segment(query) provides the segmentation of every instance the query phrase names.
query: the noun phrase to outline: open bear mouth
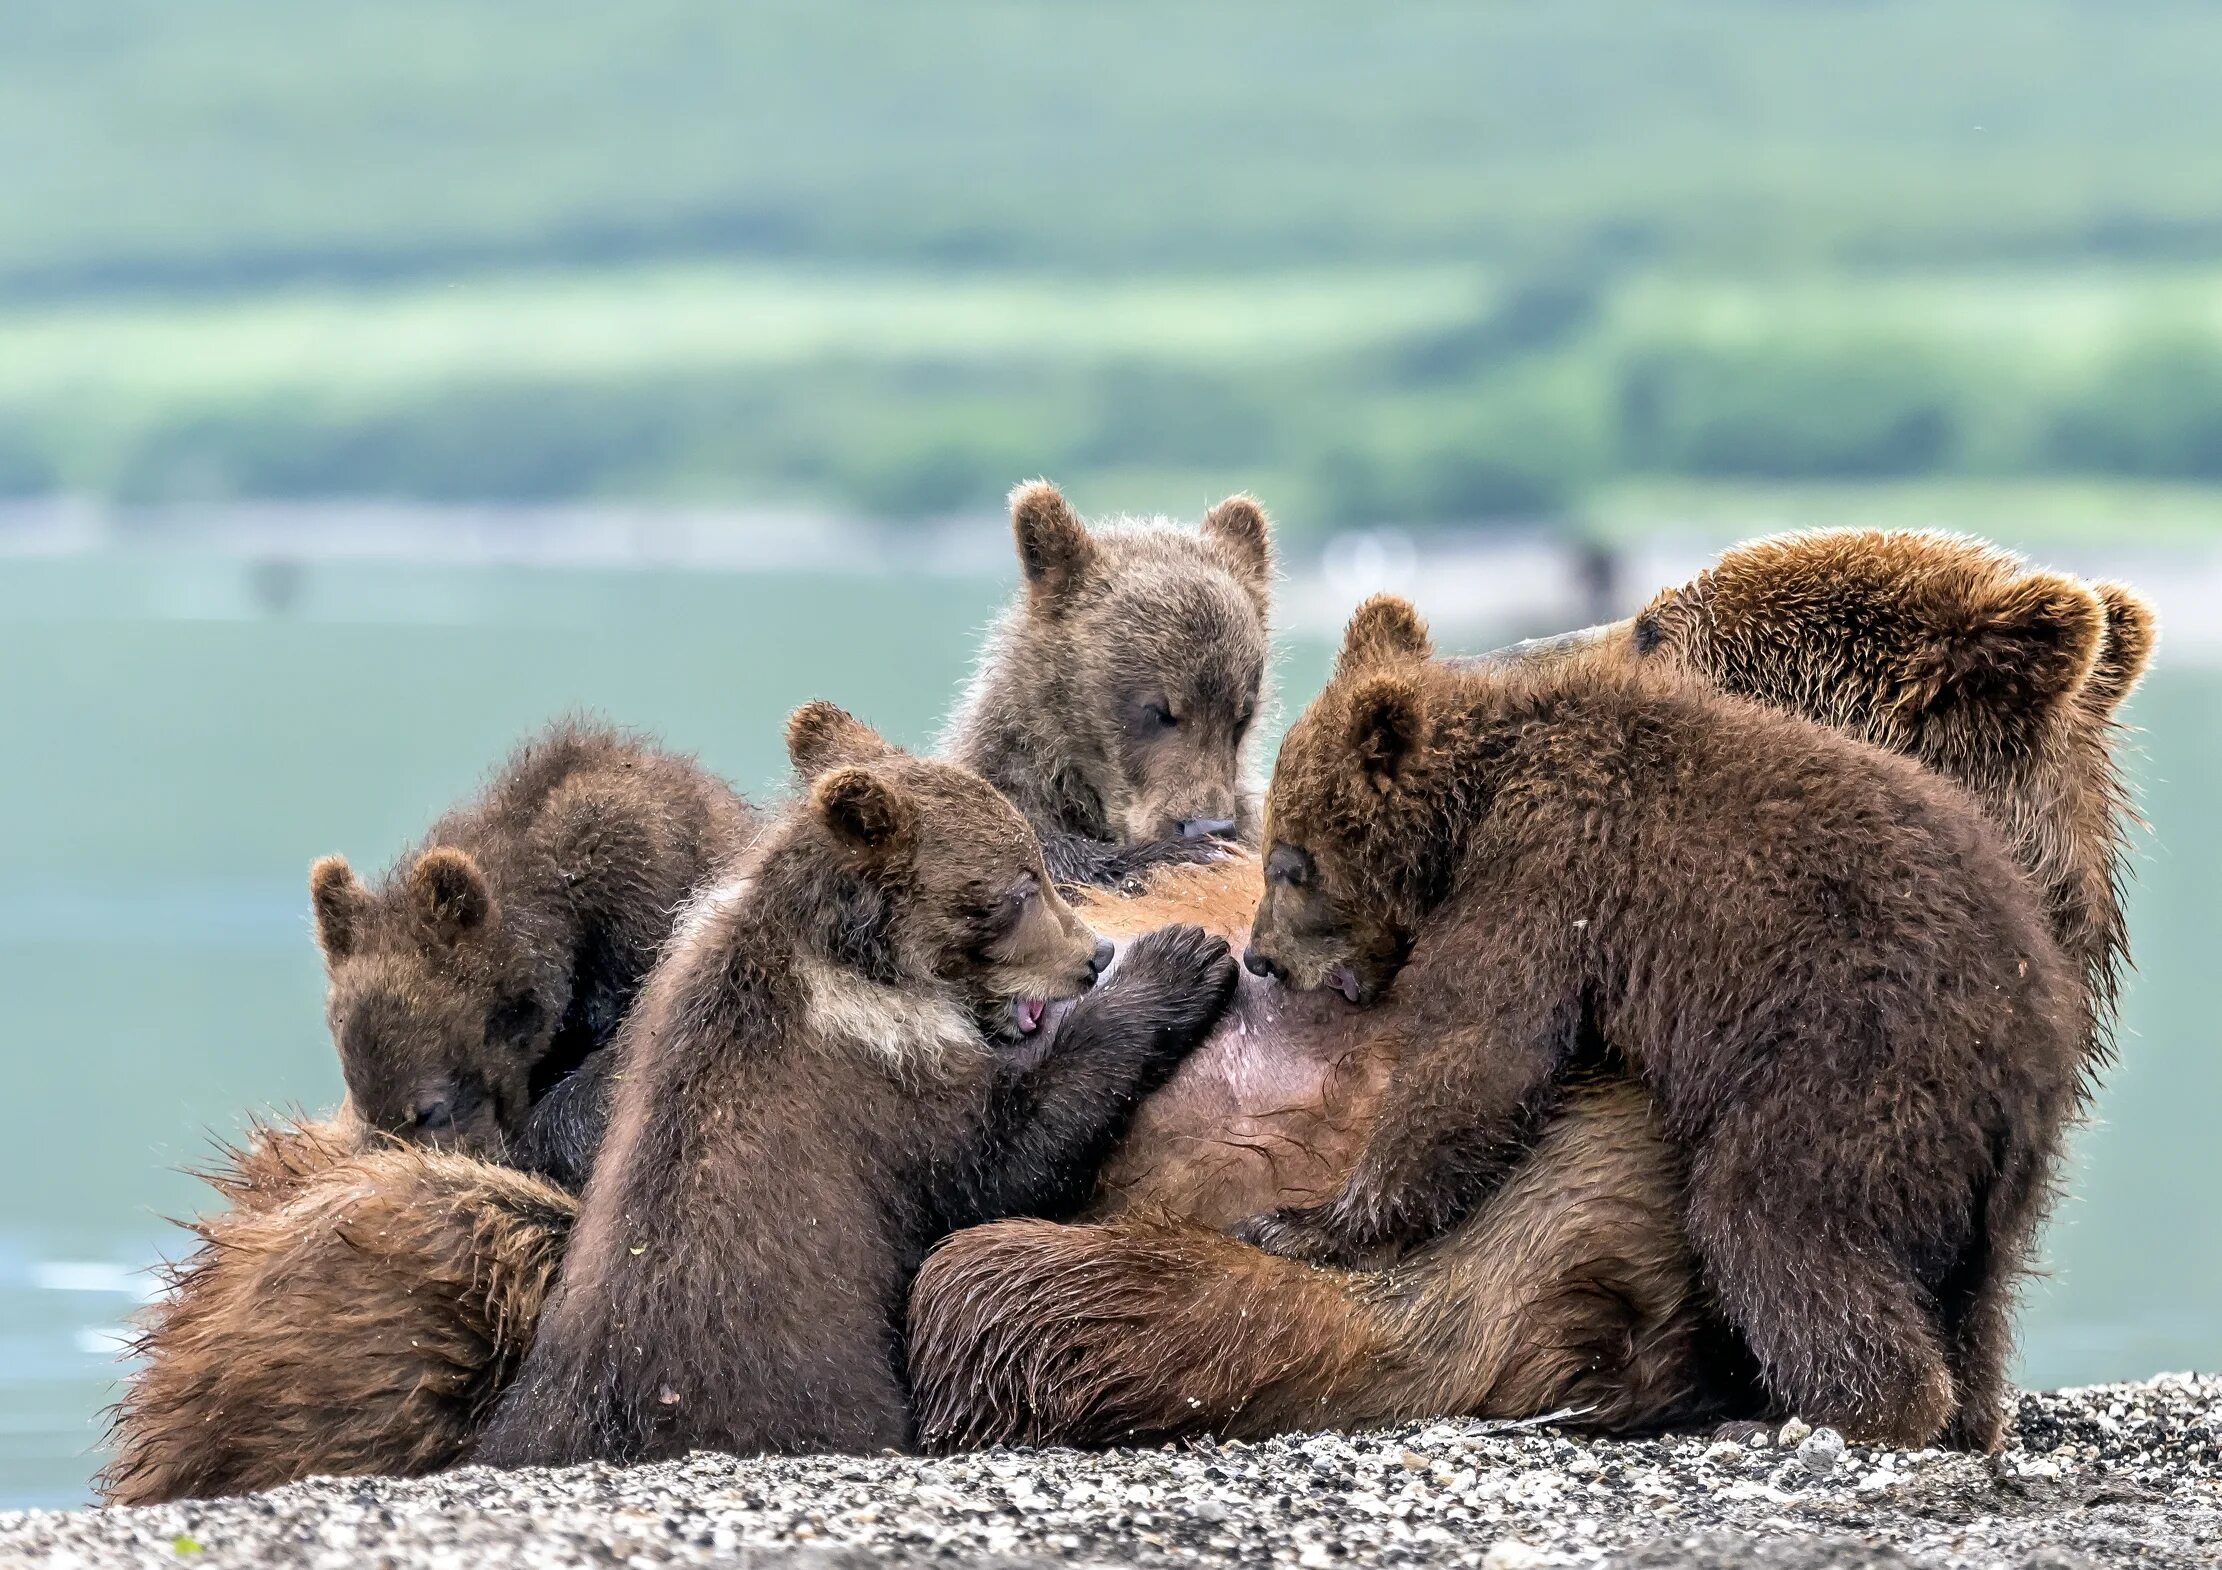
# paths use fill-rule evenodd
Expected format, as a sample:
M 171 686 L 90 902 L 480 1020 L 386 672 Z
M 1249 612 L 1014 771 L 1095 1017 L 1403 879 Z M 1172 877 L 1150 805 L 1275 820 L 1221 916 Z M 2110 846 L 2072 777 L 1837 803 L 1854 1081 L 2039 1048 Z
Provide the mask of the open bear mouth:
M 1047 1000 L 1039 998 L 1020 998 L 1012 1000 L 1011 1009 L 1012 1026 L 1021 1038 L 1030 1036 L 1040 1029 L 1043 1017 L 1047 1007 Z

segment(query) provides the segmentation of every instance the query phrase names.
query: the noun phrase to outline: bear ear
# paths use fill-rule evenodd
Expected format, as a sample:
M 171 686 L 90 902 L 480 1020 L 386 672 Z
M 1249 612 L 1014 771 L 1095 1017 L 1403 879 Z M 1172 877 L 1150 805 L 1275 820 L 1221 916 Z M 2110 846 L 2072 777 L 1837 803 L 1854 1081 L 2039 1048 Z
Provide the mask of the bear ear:
M 884 859 L 905 850 L 911 842 L 914 818 L 911 806 L 896 784 L 864 767 L 840 767 L 819 777 L 811 793 L 812 806 L 828 830 L 845 846 L 869 859 Z
M 2105 637 L 2083 692 L 2100 713 L 2109 714 L 2136 688 L 2150 662 L 2157 638 L 2157 623 L 2149 604 L 2126 587 L 2109 581 L 2092 585 L 2104 611 Z
M 1962 609 L 1917 658 L 1901 706 L 1932 712 L 1959 705 L 2007 703 L 2033 710 L 2045 709 L 2080 689 L 2090 675 L 2105 635 L 2105 612 L 2097 596 L 2080 582 L 2056 573 L 2034 571 L 1993 587 Z
M 797 708 L 789 717 L 786 729 L 786 744 L 791 763 L 803 779 L 812 779 L 833 767 L 868 763 L 894 755 L 898 751 L 874 730 L 837 705 L 824 700 L 813 700 Z
M 345 959 L 360 946 L 372 899 L 343 856 L 328 855 L 311 864 L 309 879 L 317 940 L 330 964 Z
M 1269 519 L 1263 507 L 1248 494 L 1236 494 L 1226 498 L 1206 512 L 1201 525 L 1203 534 L 1227 547 L 1247 579 L 1255 586 L 1269 581 L 1272 568 Z
M 410 888 L 422 915 L 437 931 L 448 936 L 460 936 L 479 929 L 492 913 L 493 897 L 479 865 L 465 852 L 452 846 L 436 846 L 420 856 L 410 874 Z
M 1083 522 L 1074 514 L 1056 486 L 1044 479 L 1019 486 L 1010 496 L 1012 524 L 1020 563 L 1033 607 L 1049 615 L 1061 611 L 1087 575 L 1098 551 Z
M 1419 683 L 1411 673 L 1381 672 L 1366 676 L 1351 696 L 1347 734 L 1362 780 L 1375 795 L 1387 796 L 1409 781 L 1426 737 L 1427 715 Z
M 1339 678 L 1379 667 L 1432 658 L 1433 646 L 1426 626 L 1410 602 L 1391 594 L 1377 594 L 1363 603 L 1348 622 L 1335 673 Z

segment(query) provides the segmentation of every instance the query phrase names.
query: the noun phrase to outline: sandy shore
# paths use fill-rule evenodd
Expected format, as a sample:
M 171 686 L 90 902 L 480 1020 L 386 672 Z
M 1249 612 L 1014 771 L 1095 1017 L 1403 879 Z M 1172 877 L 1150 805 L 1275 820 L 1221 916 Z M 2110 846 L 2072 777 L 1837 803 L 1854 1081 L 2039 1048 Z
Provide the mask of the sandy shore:
M 1438 1421 L 1375 1433 L 1121 1452 L 995 1451 L 937 1460 L 898 1456 L 739 1460 L 707 1453 L 657 1466 L 501 1474 L 473 1468 L 425 1481 L 319 1480 L 244 1499 L 136 1509 L 0 1514 L 0 1563 L 65 1565 L 593 1567 L 721 1564 L 863 1570 L 880 1565 L 998 1561 L 1333 1566 L 1472 1565 L 1498 1570 L 1544 1565 L 1934 1567 L 2222 1564 L 2222 1377 L 2164 1376 L 2153 1381 L 2022 1397 L 2012 1444 L 2001 1457 L 1867 1451 L 1797 1425 L 1752 1446 L 1689 1438 L 1634 1442 L 1582 1441 L 1549 1428 Z

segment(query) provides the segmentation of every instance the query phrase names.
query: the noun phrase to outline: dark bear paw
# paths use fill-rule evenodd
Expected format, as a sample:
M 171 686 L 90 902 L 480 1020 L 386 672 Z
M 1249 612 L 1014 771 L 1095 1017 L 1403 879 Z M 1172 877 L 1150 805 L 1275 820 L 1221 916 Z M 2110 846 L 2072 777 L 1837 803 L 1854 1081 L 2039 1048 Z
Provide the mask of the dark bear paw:
M 1158 1028 L 1166 1034 L 1198 1041 L 1220 1020 L 1243 974 L 1226 939 L 1183 921 L 1134 938 L 1111 975 L 1111 984 L 1131 1005 L 1146 1001 L 1158 1011 Z
M 1183 1054 L 1201 1042 L 1223 1014 L 1236 989 L 1240 969 L 1226 940 L 1190 923 L 1159 928 L 1133 941 L 1121 958 L 1106 985 L 1125 1009 L 1148 1010 L 1161 1048 Z

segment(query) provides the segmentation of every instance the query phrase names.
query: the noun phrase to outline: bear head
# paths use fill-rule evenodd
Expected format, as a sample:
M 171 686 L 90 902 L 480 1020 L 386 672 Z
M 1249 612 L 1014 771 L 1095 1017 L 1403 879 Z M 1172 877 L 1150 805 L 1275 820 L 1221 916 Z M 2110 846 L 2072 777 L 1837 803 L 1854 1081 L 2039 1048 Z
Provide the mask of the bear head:
M 481 1154 L 495 1154 L 530 1105 L 530 1070 L 546 1056 L 568 999 L 563 977 L 516 928 L 473 856 L 454 846 L 434 845 L 371 889 L 336 855 L 316 861 L 309 875 L 316 932 L 328 971 L 327 1013 L 352 1108 L 369 1126 L 404 1139 L 437 1143 Z
M 1096 936 L 1050 883 L 1037 835 L 1014 807 L 982 777 L 963 767 L 905 753 L 832 703 L 806 703 L 789 718 L 789 755 L 807 793 L 783 866 L 805 869 L 784 904 L 802 913 L 808 948 L 833 960 L 846 973 L 883 988 L 930 992 L 962 1003 L 986 1035 L 1007 1038 L 1033 1034 L 1048 1003 L 1076 996 L 1091 986 L 1111 958 L 1112 945 Z
M 1272 569 L 1268 519 L 1254 499 L 1237 494 L 1212 507 L 1194 532 L 1164 523 L 1116 523 L 1090 529 L 1047 481 L 1016 489 L 1010 507 L 1024 590 L 994 636 L 946 750 L 1011 790 L 1035 820 L 1108 841 L 1136 843 L 1204 834 L 1254 839 L 1256 806 L 1243 781 L 1245 748 L 1263 702 Z M 1005 751 L 1025 758 L 1023 770 L 1000 765 Z
M 1245 962 L 1255 974 L 1270 974 L 1299 989 L 1329 988 L 1361 1006 L 1380 997 L 1403 965 L 1418 926 L 1438 899 L 1452 858 L 1452 827 L 1437 806 L 1458 764 L 1435 735 L 1433 689 L 1452 677 L 1433 661 L 1429 633 L 1408 602 L 1384 594 L 1368 601 L 1352 616 L 1331 679 L 1285 735 L 1267 794 L 1264 818 L 1264 889 Z

